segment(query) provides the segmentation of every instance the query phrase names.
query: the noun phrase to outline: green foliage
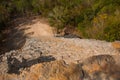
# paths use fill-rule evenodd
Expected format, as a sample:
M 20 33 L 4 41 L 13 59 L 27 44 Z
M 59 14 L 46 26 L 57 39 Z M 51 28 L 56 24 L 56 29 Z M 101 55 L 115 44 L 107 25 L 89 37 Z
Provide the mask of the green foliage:
M 57 0 L 57 4 L 52 10 L 49 15 L 49 19 L 52 25 L 56 27 L 58 28 L 56 29 L 60 29 L 65 27 L 69 27 L 69 25 L 72 26 L 76 26 L 76 25 L 80 20 L 79 16 L 80 17 L 81 17 L 80 14 L 82 7 L 78 4 L 82 1 L 78 0 L 73 1 L 71 0 Z
M 67 17 L 67 9 L 61 6 L 59 7 L 60 6 L 54 8 L 52 13 L 50 14 L 49 15 L 51 25 L 57 27 L 59 29 L 60 29 L 64 26 L 65 22 L 65 18 Z M 56 23 L 56 24 L 55 25 L 55 23 Z
M 30 8 L 30 4 L 29 0 L 16 0 L 14 1 L 15 7 L 18 12 L 25 13 L 25 11 L 29 10 Z
M 108 23 L 107 21 L 107 26 L 104 30 L 104 35 L 105 33 L 104 38 L 105 40 L 110 41 L 120 40 L 120 20 L 119 15 L 120 17 L 120 11 L 118 10 L 116 10 L 113 16 L 109 16 Z
M 113 1 L 115 0 L 106 1 L 108 0 L 98 0 L 91 2 L 92 6 L 89 6 L 89 8 L 84 9 L 83 14 L 84 14 L 84 18 L 83 21 L 79 22 L 78 27 L 78 28 L 80 31 L 80 33 L 81 37 L 86 38 L 91 38 L 103 40 L 112 41 L 116 40 L 120 40 L 120 25 L 119 27 L 120 19 L 119 20 L 120 12 L 120 2 L 116 1 L 118 0 Z M 85 1 L 84 4 L 88 5 L 87 1 L 86 3 Z
M 120 40 L 120 22 L 118 23 L 116 23 L 112 24 L 106 28 L 105 28 L 104 32 L 105 30 L 104 35 L 105 33 L 104 37 L 105 35 L 105 40 L 109 41 Z
M 27 13 L 30 13 L 40 15 L 44 17 L 49 18 L 49 20 L 52 26 L 56 27 L 58 30 L 63 28 L 66 27 L 71 27 L 75 28 L 80 31 L 78 32 L 80 33 L 79 35 L 83 38 L 93 38 L 98 39 L 105 40 L 109 41 L 120 40 L 119 30 L 119 26 L 120 20 L 118 19 L 120 15 L 120 0 L 0 0 L 0 27 L 2 27 L 7 24 L 5 23 L 7 22 L 15 15 L 19 16 L 20 15 L 30 15 Z

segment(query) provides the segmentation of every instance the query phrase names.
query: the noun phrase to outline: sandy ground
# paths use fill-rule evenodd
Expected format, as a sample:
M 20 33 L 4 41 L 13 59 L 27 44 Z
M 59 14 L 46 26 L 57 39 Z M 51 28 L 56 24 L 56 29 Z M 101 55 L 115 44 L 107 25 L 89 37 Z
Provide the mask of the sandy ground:
M 40 19 L 35 19 L 35 20 L 32 20 L 32 22 L 31 22 L 32 24 L 26 24 L 26 25 L 23 25 L 21 24 L 21 25 L 19 25 L 20 27 L 18 27 L 18 30 L 21 30 L 21 29 L 26 29 L 24 30 L 24 35 L 30 36 L 29 37 L 35 37 L 35 38 L 38 38 L 42 36 L 46 36 L 46 37 L 53 37 L 54 36 L 52 27 L 45 20 L 42 20 L 42 19 L 40 20 Z M 28 34 L 28 35 L 27 34 Z

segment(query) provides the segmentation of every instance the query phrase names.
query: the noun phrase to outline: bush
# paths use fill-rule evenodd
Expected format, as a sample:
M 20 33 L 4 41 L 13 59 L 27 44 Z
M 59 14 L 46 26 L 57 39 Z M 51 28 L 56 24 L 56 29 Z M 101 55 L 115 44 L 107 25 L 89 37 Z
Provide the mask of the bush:
M 80 24 L 79 25 L 80 27 L 79 28 L 81 32 L 80 36 L 81 34 L 83 38 L 90 38 L 103 40 L 110 41 L 120 40 L 120 19 L 118 18 L 120 15 L 120 11 L 118 10 L 117 9 L 114 13 L 114 15 L 100 14 L 93 19 L 92 24 L 88 27 L 84 26 L 86 27 L 82 26 L 82 28 Z M 84 25 L 89 24 L 87 23 L 85 24 Z M 83 25 L 83 23 L 81 24 Z
M 49 18 L 51 25 L 57 28 L 57 29 L 61 29 L 65 27 L 74 26 L 78 26 L 76 24 L 78 23 L 80 19 L 78 18 L 81 12 L 80 0 L 72 1 L 73 0 L 68 1 L 70 0 L 61 0 L 63 1 L 58 0 L 57 3 L 58 5 L 55 6 L 49 14 Z
M 120 40 L 120 22 L 116 24 L 113 24 L 108 27 L 104 30 L 105 32 L 104 31 L 105 36 L 105 40 L 110 41 Z
M 116 40 L 120 40 L 119 36 L 120 37 L 119 31 L 120 25 L 119 27 L 120 19 L 118 18 L 120 15 L 120 7 L 117 2 L 116 0 L 114 2 L 113 0 L 107 1 L 102 1 L 104 2 L 97 0 L 99 1 L 93 2 L 91 7 L 87 8 L 84 9 L 83 14 L 84 15 L 82 21 L 80 21 L 78 25 L 78 30 L 79 28 L 80 33 L 79 35 L 83 38 L 90 38 L 103 40 L 112 41 Z

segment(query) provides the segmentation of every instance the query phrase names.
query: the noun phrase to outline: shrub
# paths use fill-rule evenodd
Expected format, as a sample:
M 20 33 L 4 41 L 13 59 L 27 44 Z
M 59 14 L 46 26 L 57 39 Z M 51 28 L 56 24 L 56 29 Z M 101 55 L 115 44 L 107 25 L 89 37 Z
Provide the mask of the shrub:
M 120 40 L 120 21 L 119 23 L 113 24 L 109 26 L 104 30 L 105 32 L 104 31 L 105 36 L 105 40 L 110 41 Z

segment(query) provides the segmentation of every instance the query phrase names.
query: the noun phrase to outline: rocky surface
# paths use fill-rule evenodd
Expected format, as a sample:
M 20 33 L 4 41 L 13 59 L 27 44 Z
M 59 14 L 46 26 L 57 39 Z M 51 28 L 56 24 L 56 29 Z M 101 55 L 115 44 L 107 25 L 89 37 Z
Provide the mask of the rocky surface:
M 116 56 L 116 55 L 119 57 L 114 57 L 116 63 L 119 64 L 120 64 L 119 56 L 120 54 L 119 50 L 115 49 L 115 48 L 113 45 L 114 43 L 90 39 L 71 38 L 57 37 L 40 37 L 38 38 L 27 38 L 25 43 L 23 47 L 21 49 L 17 50 L 13 50 L 4 54 L 0 56 L 0 80 L 3 80 L 4 77 L 7 77 L 4 80 L 45 80 L 86 80 L 91 80 L 89 79 L 80 79 L 80 77 L 84 75 L 81 71 L 79 71 L 79 70 L 82 66 L 78 68 L 77 69 L 79 72 L 74 74 L 74 70 L 76 71 L 76 67 L 75 66 L 80 65 L 84 62 L 84 60 L 88 58 L 89 57 L 97 55 L 109 55 Z M 88 69 L 88 74 L 91 70 L 95 70 L 92 68 L 91 68 L 83 67 L 83 69 L 87 71 Z M 56 72 L 54 73 L 50 71 L 52 68 L 54 70 L 58 69 L 58 75 L 55 75 Z M 24 74 L 24 75 L 28 76 L 24 79 L 21 77 Z M 59 60 L 62 60 L 66 62 L 59 63 Z M 51 78 L 47 78 L 50 76 L 45 76 L 48 75 L 47 71 L 48 71 Z M 76 78 L 67 78 L 67 76 L 71 76 Z M 59 70 L 61 71 L 65 70 L 65 73 L 59 72 Z M 108 60 L 105 58 L 103 58 L 104 61 Z M 72 63 L 74 64 L 74 66 L 69 64 Z M 68 66 L 66 65 L 70 66 L 70 67 L 65 67 L 65 65 Z M 94 64 L 96 65 L 92 65 L 92 67 L 98 65 Z M 97 70 L 101 68 L 96 67 Z M 43 77 L 41 78 L 40 79 L 40 74 Z M 52 79 L 51 75 L 57 77 L 53 77 Z M 79 74 L 80 74 L 82 75 L 77 76 L 75 76 Z M 30 76 L 34 77 L 30 79 Z M 93 61 L 96 60 L 97 58 L 95 59 L 93 59 Z M 71 65 L 73 67 L 74 67 L 75 68 L 71 68 Z M 34 73 L 33 71 L 38 71 Z M 59 78 L 62 76 L 64 78 Z M 90 63 L 92 62 L 90 59 L 89 61 L 91 61 Z M 118 79 L 114 79 L 112 80 L 116 80 Z M 99 59 L 101 60 L 101 58 L 98 58 Z M 57 76 L 60 75 L 61 73 L 61 76 Z M 60 66 L 57 65 L 61 64 L 60 65 Z M 41 70 L 41 71 L 39 70 L 40 68 Z M 10 79 L 11 77 L 13 79 Z M 86 65 L 89 66 L 91 65 Z M 71 71 L 73 72 L 68 72 Z M 23 79 L 18 79 L 21 78 Z M 93 79 L 96 80 L 98 79 Z M 104 79 L 99 79 L 102 80 Z M 114 63 L 113 61 L 112 63 Z M 23 73 L 25 72 L 25 74 Z M 44 73 L 45 75 L 43 75 Z M 7 79 L 8 77 L 9 79 Z M 108 57 L 109 59 L 109 56 Z M 99 60 L 98 61 L 99 63 Z M 51 62 L 52 61 L 54 62 Z M 66 64 L 63 64 L 64 63 Z M 41 72 L 42 71 L 44 72 Z M 14 76 L 14 79 L 13 78 Z
M 37 19 L 33 20 L 28 19 L 24 20 L 25 19 L 16 20 L 14 23 L 16 24 L 18 21 L 18 24 L 14 27 L 10 29 L 10 34 L 8 30 L 9 35 L 7 40 L 5 40 L 6 44 L 5 45 L 9 52 L 7 52 L 4 54 L 0 55 L 0 80 L 120 80 L 120 76 L 119 78 L 120 72 L 120 43 L 119 41 L 111 43 L 109 42 L 91 39 L 81 39 L 78 36 L 69 34 L 70 35 L 58 36 L 54 37 L 55 35 L 50 26 L 45 22 Z
M 20 49 L 18 50 L 13 50 L 4 54 L 5 55 L 1 55 L 1 63 L 0 68 L 1 66 L 0 72 L 1 74 L 6 73 L 19 73 L 19 70 L 25 68 L 25 67 L 29 67 L 35 64 L 42 62 L 47 62 L 57 60 L 64 60 L 67 64 L 72 62 L 73 63 L 79 63 L 83 61 L 85 59 L 94 55 L 100 55 L 104 54 L 115 55 L 119 55 L 119 51 L 112 46 L 112 43 L 107 42 L 103 41 L 96 40 L 90 39 L 91 40 L 86 39 L 72 38 L 68 38 L 58 37 L 60 38 L 54 37 L 40 37 L 38 38 L 27 38 L 26 41 L 25 45 Z
M 49 62 L 43 62 L 33 65 L 32 66 L 28 68 L 23 68 L 25 69 L 21 70 L 19 74 L 11 74 L 5 73 L 7 74 L 1 74 L 0 76 L 0 80 L 120 80 L 120 67 L 117 63 L 116 65 L 116 61 L 115 61 L 113 56 L 109 55 L 97 55 L 99 56 L 95 56 L 87 58 L 84 62 L 80 63 L 77 64 L 73 63 L 66 64 L 63 60 L 58 60 L 60 61 L 57 60 Z
M 42 52 L 44 53 L 48 53 L 57 59 L 62 59 L 66 61 L 67 63 L 72 62 L 82 61 L 84 59 L 91 56 L 95 55 L 104 54 L 119 55 L 119 51 L 114 49 L 114 48 L 111 44 L 111 43 L 103 41 L 95 40 L 82 39 L 76 38 L 64 38 L 60 37 L 62 38 L 53 38 L 49 39 L 51 38 L 45 40 L 42 38 L 39 45 L 41 45 Z

